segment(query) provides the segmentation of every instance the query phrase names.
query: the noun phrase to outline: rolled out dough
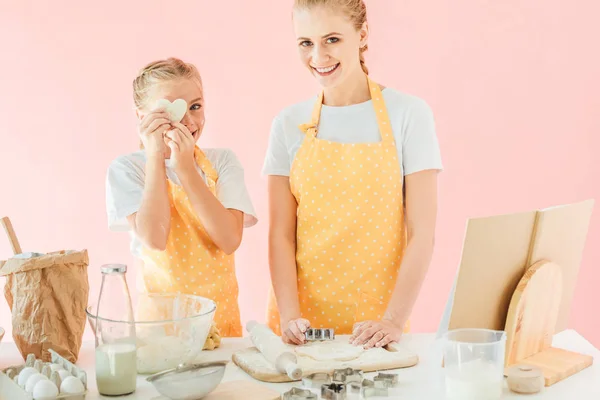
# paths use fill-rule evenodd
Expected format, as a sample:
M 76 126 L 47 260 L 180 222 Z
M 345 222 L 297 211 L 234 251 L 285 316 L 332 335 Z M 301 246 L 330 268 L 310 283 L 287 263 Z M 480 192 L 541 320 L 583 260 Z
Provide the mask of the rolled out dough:
M 355 346 L 349 343 L 343 342 L 311 342 L 294 348 L 297 355 L 307 357 L 319 361 L 347 361 L 357 359 L 366 350 L 361 346 Z

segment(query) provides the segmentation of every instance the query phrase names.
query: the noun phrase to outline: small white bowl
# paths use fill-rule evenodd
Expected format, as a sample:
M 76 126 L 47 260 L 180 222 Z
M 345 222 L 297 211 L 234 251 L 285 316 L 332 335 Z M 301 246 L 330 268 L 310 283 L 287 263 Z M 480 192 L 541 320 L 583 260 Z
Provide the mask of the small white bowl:
M 198 364 L 181 365 L 176 368 L 165 371 L 148 377 L 147 381 L 151 383 L 160 394 L 172 400 L 196 400 L 204 397 L 214 390 L 219 385 L 223 378 L 228 361 L 218 361 Z

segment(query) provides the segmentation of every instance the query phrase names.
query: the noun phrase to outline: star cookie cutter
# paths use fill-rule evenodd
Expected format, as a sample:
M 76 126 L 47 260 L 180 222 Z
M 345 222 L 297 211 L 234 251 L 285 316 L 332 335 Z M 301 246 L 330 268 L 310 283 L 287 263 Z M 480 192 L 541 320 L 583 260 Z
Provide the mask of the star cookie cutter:
M 354 382 L 361 382 L 363 379 L 363 373 L 361 370 L 349 368 L 343 369 L 334 369 L 332 381 L 336 382 L 340 382 L 348 384 Z
M 335 383 L 321 385 L 321 398 L 329 400 L 346 400 L 347 393 L 346 388 L 346 384 L 342 383 Z
M 309 328 L 305 333 L 305 337 L 307 341 L 327 341 L 335 339 L 335 333 L 334 329 L 326 328 Z
M 318 396 L 314 393 L 309 390 L 306 390 L 294 387 L 290 391 L 286 392 L 281 395 L 281 400 L 318 400 Z

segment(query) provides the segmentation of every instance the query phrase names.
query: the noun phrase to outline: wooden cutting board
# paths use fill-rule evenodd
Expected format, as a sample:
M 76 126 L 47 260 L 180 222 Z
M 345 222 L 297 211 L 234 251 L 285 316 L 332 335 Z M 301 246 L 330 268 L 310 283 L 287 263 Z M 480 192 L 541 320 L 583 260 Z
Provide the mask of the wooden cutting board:
M 514 292 L 509 307 L 505 330 L 507 335 L 505 365 L 507 369 L 516 364 L 526 364 L 538 367 L 542 370 L 545 380 L 545 385 L 549 386 L 591 365 L 594 358 L 590 356 L 551 347 L 556 324 L 559 317 L 563 289 L 561 266 L 553 262 L 542 260 L 532 265 L 525 273 Z
M 330 373 L 335 369 L 351 368 L 369 372 L 411 367 L 417 364 L 419 359 L 417 355 L 401 344 L 394 344 L 384 349 L 382 348 L 370 349 L 362 353 L 358 358 L 347 361 L 319 361 L 306 357 L 298 357 L 298 363 L 303 372 L 303 376 L 319 372 L 325 372 Z M 260 381 L 276 383 L 293 382 L 291 378 L 285 374 L 279 373 L 272 364 L 268 362 L 256 347 L 252 347 L 234 353 L 232 358 L 234 363 L 252 377 Z M 340 338 L 339 340 L 347 341 L 347 338 Z
M 255 382 L 241 380 L 239 381 L 231 381 L 222 383 L 212 392 L 207 396 L 202 399 L 204 400 L 279 400 L 282 395 Z

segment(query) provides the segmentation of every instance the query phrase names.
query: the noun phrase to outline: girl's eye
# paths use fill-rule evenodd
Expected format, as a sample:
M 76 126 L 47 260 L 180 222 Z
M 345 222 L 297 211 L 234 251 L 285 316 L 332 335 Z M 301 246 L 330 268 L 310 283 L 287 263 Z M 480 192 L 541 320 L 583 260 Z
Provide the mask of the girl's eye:
M 327 39 L 328 43 L 336 43 L 340 40 L 339 39 L 335 37 L 332 37 Z
M 304 41 L 300 43 L 300 46 L 305 47 L 310 46 L 312 43 L 309 41 Z
M 201 108 L 201 104 L 197 103 L 193 104 L 190 108 L 192 110 L 197 110 Z

